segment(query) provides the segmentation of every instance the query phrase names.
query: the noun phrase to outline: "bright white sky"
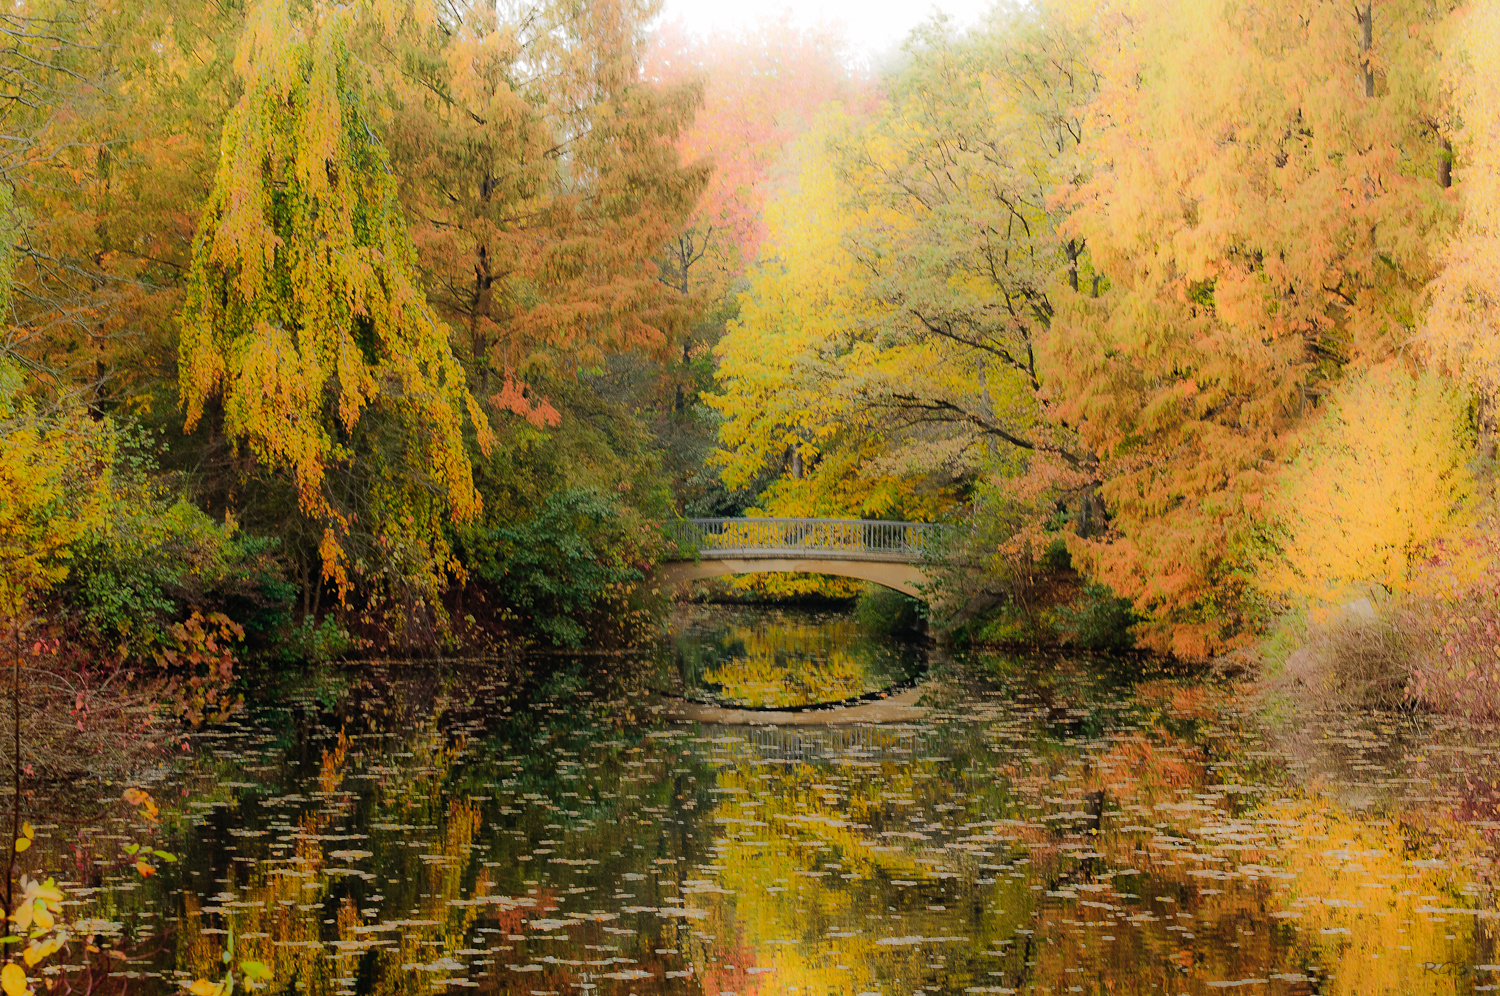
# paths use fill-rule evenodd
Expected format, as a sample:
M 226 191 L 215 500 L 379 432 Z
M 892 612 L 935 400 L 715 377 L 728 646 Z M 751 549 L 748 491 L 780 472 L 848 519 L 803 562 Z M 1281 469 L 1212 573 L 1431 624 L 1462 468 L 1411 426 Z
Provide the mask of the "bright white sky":
M 912 28 L 927 20 L 939 9 L 961 27 L 971 26 L 993 6 L 993 0 L 799 0 L 795 4 L 784 0 L 665 0 L 662 20 L 681 20 L 692 33 L 732 31 L 757 22 L 776 19 L 789 12 L 794 23 L 810 27 L 825 24 L 838 28 L 851 43 L 854 56 L 869 59 L 897 46 Z

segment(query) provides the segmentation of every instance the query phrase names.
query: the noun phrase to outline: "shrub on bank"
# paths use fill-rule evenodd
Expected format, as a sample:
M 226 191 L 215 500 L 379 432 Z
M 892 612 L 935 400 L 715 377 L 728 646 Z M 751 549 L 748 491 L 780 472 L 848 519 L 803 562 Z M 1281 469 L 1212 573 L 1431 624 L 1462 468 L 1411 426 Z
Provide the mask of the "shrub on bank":
M 971 617 L 956 625 L 952 635 L 956 643 L 1007 646 L 1061 646 L 1094 651 L 1122 651 L 1135 649 L 1133 626 L 1139 621 L 1129 601 L 1121 598 L 1105 583 L 1083 582 L 1070 570 L 1048 572 L 1026 587 L 1000 593 L 989 604 L 976 609 Z
M 1398 708 L 1406 703 L 1407 665 L 1419 642 L 1412 634 L 1393 620 L 1354 614 L 1345 614 L 1329 622 L 1308 628 L 1299 646 L 1286 656 L 1283 679 L 1310 689 L 1321 702 L 1372 708 Z
M 1399 625 L 1415 636 L 1417 649 L 1408 666 L 1407 698 L 1425 707 L 1477 716 L 1500 717 L 1500 539 L 1488 531 L 1471 543 L 1469 553 L 1479 559 L 1479 568 L 1469 577 L 1440 584 L 1437 593 L 1410 600 L 1398 614 Z
M 1328 700 L 1375 708 L 1415 708 L 1480 717 L 1500 717 L 1500 541 L 1489 530 L 1469 537 L 1449 560 L 1429 562 L 1419 581 L 1419 593 L 1389 599 L 1378 608 L 1370 600 L 1359 600 L 1313 622 L 1299 614 L 1290 614 L 1260 647 L 1272 687 L 1289 682 L 1301 683 Z
M 1131 628 L 1139 621 L 1129 600 L 1118 597 L 1108 585 L 1096 582 L 1086 584 L 1073 601 L 1057 608 L 1055 626 L 1063 643 L 1078 648 L 1094 650 L 1122 650 L 1134 648 L 1135 643 Z
M 607 615 L 620 619 L 651 616 L 637 605 L 647 565 L 660 553 L 653 544 L 661 542 L 652 529 L 614 496 L 595 488 L 571 488 L 547 496 L 530 519 L 469 532 L 464 541 L 472 572 L 509 605 L 529 619 L 533 628 L 555 646 L 578 647 L 597 629 L 598 616 Z

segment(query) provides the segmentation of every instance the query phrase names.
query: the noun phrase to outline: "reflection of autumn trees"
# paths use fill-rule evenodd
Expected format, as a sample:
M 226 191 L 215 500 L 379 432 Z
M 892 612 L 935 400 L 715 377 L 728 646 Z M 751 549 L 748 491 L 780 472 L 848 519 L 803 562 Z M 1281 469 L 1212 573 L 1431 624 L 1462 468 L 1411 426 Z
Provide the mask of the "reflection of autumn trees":
M 940 777 L 939 763 L 903 763 L 888 755 L 883 761 L 763 767 L 748 763 L 720 771 L 715 784 L 717 890 L 702 896 L 710 910 L 711 932 L 724 939 L 713 960 L 741 968 L 747 991 L 780 992 L 793 985 L 819 992 L 864 992 L 882 984 L 904 986 L 986 979 L 991 957 L 978 952 L 994 949 L 1020 924 L 1033 900 L 1024 885 L 1002 885 L 992 891 L 974 884 L 975 861 L 991 853 L 971 854 L 972 840 L 932 847 L 937 834 L 906 815 L 952 803 L 955 783 Z M 935 954 L 909 938 L 946 938 L 957 933 L 965 935 L 961 940 L 934 941 L 942 954 Z
M 983 986 L 1138 993 L 1205 991 L 1210 985 L 1262 979 L 1288 993 L 1454 992 L 1454 975 L 1420 967 L 1492 961 L 1494 912 L 1481 909 L 1473 868 L 1486 860 L 1484 833 L 1427 811 L 1359 815 L 1314 789 L 1282 788 L 1257 753 L 1254 732 L 1228 725 L 1217 692 L 1166 682 L 1137 685 L 1126 707 L 1103 705 L 1062 680 L 1017 691 L 1024 701 L 933 731 L 903 750 L 779 766 L 753 756 L 721 770 L 715 784 L 717 889 L 703 895 L 718 944 L 701 955 L 704 966 L 734 964 L 744 971 L 725 989 L 772 992 L 808 985 L 816 992 Z M 1413 836 L 1425 821 L 1443 844 Z
M 721 686 L 724 699 L 755 706 L 773 706 L 835 701 L 855 697 L 871 690 L 867 661 L 859 660 L 845 648 L 852 642 L 854 624 L 846 622 L 826 625 L 852 632 L 827 633 L 825 627 L 805 626 L 762 628 L 739 626 L 730 629 L 726 642 L 744 649 L 725 658 L 705 672 L 703 681 L 710 686 Z
M 1437 804 L 1400 802 L 1395 794 L 1352 807 L 1333 792 L 1351 786 L 1307 765 L 1288 775 L 1285 753 L 1226 708 L 1220 691 L 1165 681 L 1118 689 L 1063 662 L 931 699 L 936 717 L 918 726 L 796 732 L 618 723 L 621 708 L 570 690 L 481 722 L 454 686 L 415 680 L 386 687 L 383 712 L 337 708 L 283 729 L 247 728 L 204 749 L 185 811 L 210 811 L 181 852 L 201 895 L 160 889 L 175 869 L 117 897 L 143 916 L 169 909 L 181 915 L 155 968 L 214 979 L 225 954 L 272 965 L 274 990 L 321 996 L 416 996 L 464 988 L 523 994 L 596 986 L 599 993 L 913 992 L 997 988 L 1142 994 L 1209 991 L 1209 984 L 1266 978 L 1270 993 L 1455 992 L 1455 976 L 1414 966 L 1495 963 L 1492 840 L 1448 811 L 1464 804 L 1457 786 L 1486 774 L 1481 755 L 1429 778 Z
M 881 690 L 907 677 L 911 666 L 897 648 L 870 640 L 855 621 L 847 618 L 780 618 L 772 626 L 765 619 L 737 620 L 712 633 L 711 639 L 686 641 L 683 664 L 690 673 L 682 675 L 687 684 L 715 688 L 719 699 L 752 707 L 780 707 L 840 701 Z
M 227 863 L 225 891 L 214 901 L 189 903 L 178 956 L 182 971 L 203 972 L 215 964 L 234 936 L 235 956 L 273 964 L 276 986 L 291 983 L 314 996 L 412 994 L 460 987 L 502 992 L 565 991 L 576 982 L 627 979 L 635 993 L 696 991 L 697 982 L 684 983 L 682 962 L 684 952 L 693 922 L 659 916 L 687 895 L 695 844 L 692 817 L 676 825 L 665 813 L 692 814 L 705 770 L 673 731 L 620 728 L 607 708 L 552 708 L 539 701 L 523 714 L 477 721 L 460 686 L 434 687 L 420 680 L 386 685 L 380 709 L 353 712 L 342 701 L 333 712 L 357 721 L 307 759 L 305 744 L 318 738 L 319 726 L 284 734 L 285 757 L 304 756 L 280 787 L 299 815 L 265 818 L 245 799 L 236 840 L 246 864 Z M 609 896 L 633 875 L 631 899 Z M 635 915 L 619 911 L 628 902 L 646 911 Z
M 1206 691 L 1165 683 L 1137 688 L 1136 702 L 1148 710 L 1144 723 L 1098 738 L 1076 769 L 1079 798 L 1096 792 L 1104 799 L 1097 833 L 1073 834 L 1051 852 L 1033 847 L 1030 855 L 1044 863 L 1065 858 L 1070 848 L 1092 856 L 1057 865 L 1072 870 L 1041 911 L 1034 980 L 1059 987 L 1080 974 L 1105 981 L 1115 992 L 1155 992 L 1256 978 L 1280 979 L 1294 992 L 1417 993 L 1453 991 L 1454 977 L 1421 966 L 1472 962 L 1475 949 L 1491 943 L 1474 935 L 1481 916 L 1461 887 L 1485 842 L 1475 830 L 1427 810 L 1358 816 L 1314 789 L 1291 789 L 1296 799 L 1276 800 L 1277 785 L 1240 781 L 1255 759 L 1238 756 L 1256 743 L 1243 729 L 1208 734 L 1216 703 Z M 1422 861 L 1434 848 L 1412 839 L 1416 827 L 1429 826 L 1454 849 L 1452 858 Z M 1023 766 L 1037 792 L 1053 766 Z

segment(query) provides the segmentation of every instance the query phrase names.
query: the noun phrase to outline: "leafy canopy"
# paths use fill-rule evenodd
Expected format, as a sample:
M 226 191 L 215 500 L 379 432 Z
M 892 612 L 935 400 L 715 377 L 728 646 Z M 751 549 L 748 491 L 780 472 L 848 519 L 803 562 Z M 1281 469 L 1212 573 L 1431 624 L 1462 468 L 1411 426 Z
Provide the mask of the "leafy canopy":
M 181 395 L 190 428 L 205 416 L 210 400 L 222 401 L 225 432 L 273 469 L 291 475 L 303 513 L 323 524 L 323 574 L 348 586 L 342 541 L 357 513 L 373 520 L 365 525 L 385 537 L 413 532 L 438 546 L 441 512 L 458 521 L 472 519 L 481 508 L 464 442 L 465 413 L 483 449 L 490 445 L 490 425 L 466 386 L 464 373 L 422 291 L 391 168 L 367 108 L 368 72 L 351 51 L 350 34 L 368 8 L 315 3 L 303 18 L 287 0 L 260 0 L 252 6 L 235 65 L 246 89 L 224 127 L 218 171 L 194 252 L 189 290 L 181 318 Z M 393 473 L 360 510 L 326 485 L 329 465 L 351 461 L 366 408 L 400 429 L 403 448 Z M 401 12 L 379 7 L 372 19 L 393 31 L 405 21 Z
M 1343 382 L 1308 430 L 1296 459 L 1281 478 L 1269 503 L 1272 522 L 1278 525 L 1276 549 L 1258 571 L 1258 583 L 1275 597 L 1304 604 L 1329 605 L 1373 593 L 1399 593 L 1410 590 L 1417 568 L 1439 540 L 1453 537 L 1471 512 L 1477 485 L 1468 462 L 1473 443 L 1468 432 L 1466 399 L 1434 371 L 1414 376 L 1392 364 Z

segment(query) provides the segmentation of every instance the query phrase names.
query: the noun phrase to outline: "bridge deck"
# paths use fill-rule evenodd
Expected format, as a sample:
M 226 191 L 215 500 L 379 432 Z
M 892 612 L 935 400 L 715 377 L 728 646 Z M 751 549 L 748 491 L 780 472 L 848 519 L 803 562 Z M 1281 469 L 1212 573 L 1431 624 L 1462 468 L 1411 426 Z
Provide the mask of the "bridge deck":
M 938 552 L 944 527 L 928 523 L 798 518 L 716 518 L 680 520 L 672 525 L 679 546 L 694 550 L 700 559 L 780 559 L 789 557 L 905 563 L 912 564 L 931 560 Z

